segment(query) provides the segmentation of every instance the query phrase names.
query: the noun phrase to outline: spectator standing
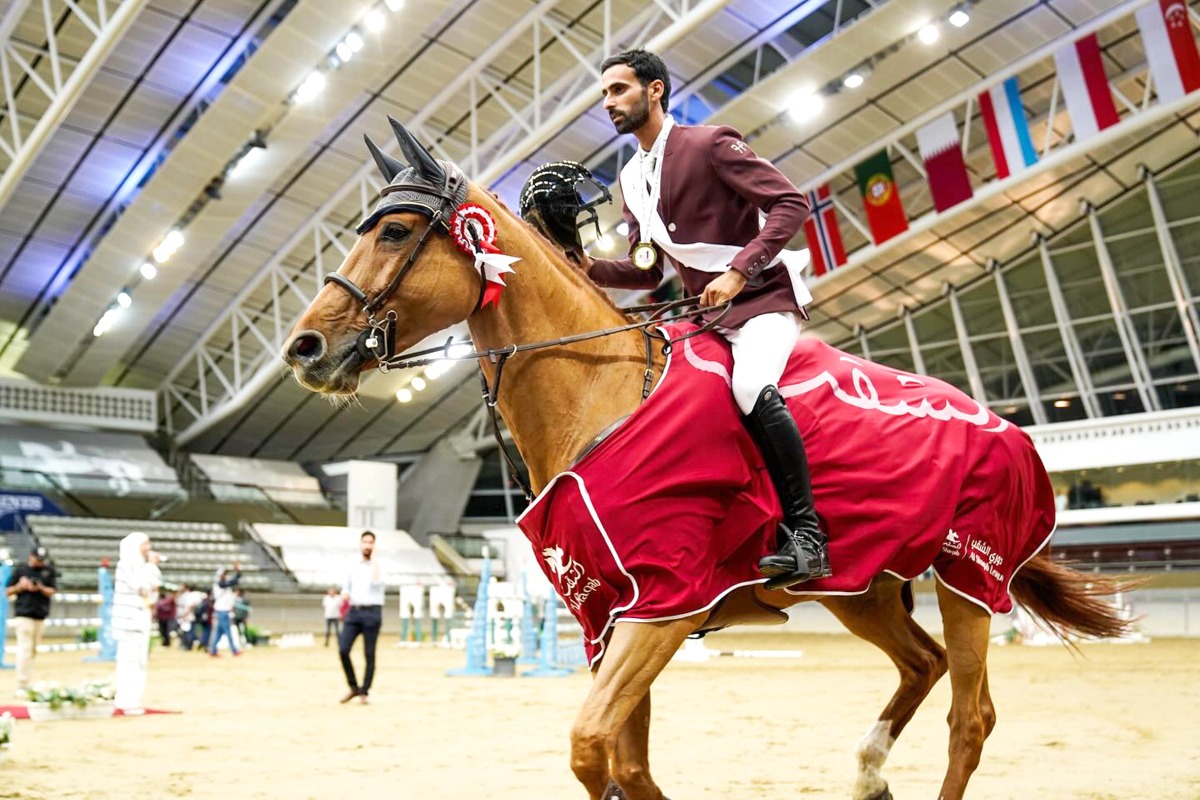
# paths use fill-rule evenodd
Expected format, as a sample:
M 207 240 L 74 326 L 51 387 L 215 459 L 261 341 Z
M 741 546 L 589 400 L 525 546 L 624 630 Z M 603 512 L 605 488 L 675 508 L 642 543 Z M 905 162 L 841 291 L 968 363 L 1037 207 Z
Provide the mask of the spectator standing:
M 214 623 L 209 645 L 209 653 L 211 657 L 218 657 L 218 645 L 222 635 L 227 638 L 234 656 L 238 656 L 241 652 L 231 627 L 236 600 L 235 589 L 241 578 L 240 563 L 234 562 L 232 570 L 222 568 L 217 571 L 212 591 L 212 610 L 214 617 Z
M 246 633 L 246 626 L 249 615 L 251 611 L 251 606 L 242 589 L 238 588 L 235 593 L 235 602 L 233 615 L 234 623 L 241 641 L 245 644 L 248 640 Z
M 158 555 L 152 552 L 149 537 L 143 532 L 132 532 L 121 540 L 114 589 L 112 624 L 117 645 L 115 707 L 127 715 L 144 714 L 143 701 L 148 669 L 148 656 L 152 617 L 152 599 L 161 582 L 161 574 L 157 566 Z
M 167 592 L 161 595 L 156 602 L 154 611 L 159 633 L 163 647 L 169 647 L 171 643 L 171 636 L 175 623 L 177 611 L 177 602 L 174 594 Z
M 331 587 L 322 599 L 323 611 L 325 623 L 325 634 L 324 647 L 329 647 L 331 629 L 334 635 L 335 640 L 340 641 L 341 631 L 342 603 L 343 601 L 336 588 Z
M 17 566 L 13 571 L 4 592 L 14 604 L 14 625 L 17 637 L 16 667 L 18 691 L 22 692 L 28 689 L 32 678 L 32 663 L 35 658 L 45 620 L 49 614 L 52 598 L 56 592 L 56 571 L 48 562 L 49 557 L 47 549 L 39 546 L 32 549 L 26 564 Z
M 195 631 L 195 639 L 199 644 L 200 651 L 207 651 L 212 632 L 212 595 L 211 590 L 202 594 L 196 606 L 194 623 Z
M 357 696 L 362 704 L 366 704 L 374 676 L 376 643 L 381 629 L 384 598 L 384 571 L 378 559 L 373 557 L 376 538 L 374 532 L 366 531 L 360 535 L 361 558 L 349 568 L 341 593 L 349 599 L 350 607 L 339 641 L 339 654 L 350 691 L 339 701 L 345 704 Z M 363 638 L 366 664 L 363 683 L 358 683 L 350 656 L 353 645 L 361 634 Z

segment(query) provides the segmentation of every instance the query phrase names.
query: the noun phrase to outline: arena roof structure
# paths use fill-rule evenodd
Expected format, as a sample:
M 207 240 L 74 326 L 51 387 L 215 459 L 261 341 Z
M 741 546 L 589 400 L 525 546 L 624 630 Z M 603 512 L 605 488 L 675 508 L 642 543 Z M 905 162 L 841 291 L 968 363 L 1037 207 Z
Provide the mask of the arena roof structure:
M 672 110 L 681 123 L 730 124 L 799 186 L 832 205 L 847 255 L 844 264 L 813 280 L 813 331 L 830 341 L 870 347 L 867 332 L 903 320 L 1010 261 L 1037 257 L 1055 237 L 1102 224 L 1095 213 L 1146 187 L 1148 177 L 1187 165 L 1198 148 L 1200 92 L 1175 97 L 1153 81 L 1137 13 L 1147 0 L 875 0 L 654 0 L 450 0 L 446 2 L 257 0 L 14 0 L 0 16 L 0 372 L 44 383 L 156 390 L 164 429 L 193 451 L 317 462 L 355 458 L 403 458 L 470 424 L 478 408 L 478 383 L 469 365 L 447 366 L 435 380 L 413 373 L 374 375 L 364 383 L 359 403 L 338 409 L 294 385 L 277 356 L 292 323 L 353 242 L 353 229 L 381 185 L 361 136 L 390 144 L 389 113 L 511 205 L 531 169 L 551 159 L 578 159 L 609 184 L 634 149 L 600 110 L 597 67 L 606 55 L 636 45 L 661 53 L 673 72 Z M 1116 121 L 1086 132 L 1069 112 L 1061 53 L 1092 40 L 1112 93 Z M 855 168 L 883 151 L 903 205 L 905 230 L 881 238 L 863 209 Z M 947 116 L 971 184 L 968 196 L 949 205 L 934 197 L 922 134 Z M 1025 169 L 997 168 L 989 98 L 1008 99 L 1027 130 Z M 604 240 L 588 242 L 597 251 L 617 252 L 620 205 L 602 210 Z M 1196 26 L 1196 8 L 1179 2 L 1185 25 Z

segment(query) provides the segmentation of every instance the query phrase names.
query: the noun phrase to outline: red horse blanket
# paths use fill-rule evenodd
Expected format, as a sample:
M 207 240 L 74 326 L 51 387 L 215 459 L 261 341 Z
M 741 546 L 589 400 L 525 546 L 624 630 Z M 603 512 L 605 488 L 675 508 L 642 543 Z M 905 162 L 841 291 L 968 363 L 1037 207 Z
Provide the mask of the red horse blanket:
M 1055 508 L 1052 487 L 1029 436 L 947 383 L 871 363 L 811 338 L 801 338 L 779 386 L 806 442 L 817 509 L 828 535 L 833 577 L 803 584 L 798 594 L 852 594 L 864 592 L 875 577 L 886 572 L 908 580 L 932 567 L 945 585 L 994 613 L 1012 609 L 1007 587 L 1016 570 L 1042 548 L 1054 528 Z M 615 621 L 652 621 L 683 617 L 709 608 L 735 587 L 761 582 L 756 561 L 772 549 L 781 507 L 756 446 L 744 428 L 730 390 L 731 355 L 726 341 L 709 333 L 677 344 L 653 395 L 619 428 L 570 471 L 558 475 L 517 521 L 539 555 L 542 568 L 583 627 L 590 663 L 601 658 L 608 630 Z M 691 325 L 671 325 L 667 331 L 677 336 Z

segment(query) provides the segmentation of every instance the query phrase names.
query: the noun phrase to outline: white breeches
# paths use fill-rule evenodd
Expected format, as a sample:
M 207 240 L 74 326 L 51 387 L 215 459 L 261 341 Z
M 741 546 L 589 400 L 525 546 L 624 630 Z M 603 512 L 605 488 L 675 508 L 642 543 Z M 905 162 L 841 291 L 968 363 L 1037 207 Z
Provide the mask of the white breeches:
M 143 698 L 146 684 L 148 667 L 149 633 L 143 636 L 128 634 L 128 638 L 120 638 L 117 643 L 116 664 L 116 684 L 115 707 L 122 710 L 141 709 L 143 705 Z
M 770 385 L 778 385 L 799 336 L 799 327 L 794 312 L 778 312 L 760 315 L 750 319 L 740 328 L 735 330 L 718 328 L 719 332 L 731 343 L 733 356 L 732 389 L 735 401 L 743 414 L 750 414 L 763 388 Z

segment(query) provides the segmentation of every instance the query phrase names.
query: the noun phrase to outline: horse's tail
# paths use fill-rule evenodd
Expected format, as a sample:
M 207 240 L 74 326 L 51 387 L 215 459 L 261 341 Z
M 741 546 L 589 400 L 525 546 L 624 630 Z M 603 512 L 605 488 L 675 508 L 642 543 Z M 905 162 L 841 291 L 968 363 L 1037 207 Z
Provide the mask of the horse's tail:
M 1057 637 L 1065 643 L 1069 642 L 1068 635 L 1072 633 L 1097 638 L 1119 637 L 1130 633 L 1135 620 L 1125 620 L 1118 609 L 1103 598 L 1134 587 L 1141 584 L 1108 576 L 1082 573 L 1052 560 L 1045 549 L 1023 566 L 1012 579 L 1010 586 L 1012 596 Z

